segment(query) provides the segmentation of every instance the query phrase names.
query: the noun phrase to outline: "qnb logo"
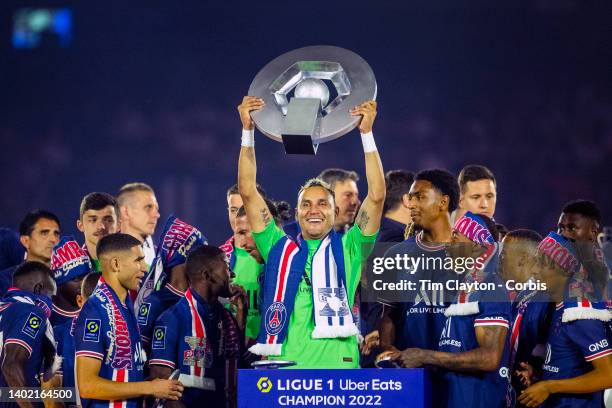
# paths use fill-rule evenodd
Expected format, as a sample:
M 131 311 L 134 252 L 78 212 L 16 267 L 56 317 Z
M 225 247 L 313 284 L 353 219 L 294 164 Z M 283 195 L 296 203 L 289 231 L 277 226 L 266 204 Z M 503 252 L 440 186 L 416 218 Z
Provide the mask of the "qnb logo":
M 546 349 L 546 353 L 545 360 L 544 364 L 549 364 L 551 359 L 551 348 L 550 343 L 547 343 Z
M 257 387 L 261 393 L 268 393 L 272 388 L 272 381 L 267 377 L 262 377 L 258 380 L 257 385 Z
M 589 351 L 594 352 L 596 352 L 602 349 L 604 349 L 608 348 L 609 345 L 607 339 L 604 339 L 600 341 L 589 345 Z

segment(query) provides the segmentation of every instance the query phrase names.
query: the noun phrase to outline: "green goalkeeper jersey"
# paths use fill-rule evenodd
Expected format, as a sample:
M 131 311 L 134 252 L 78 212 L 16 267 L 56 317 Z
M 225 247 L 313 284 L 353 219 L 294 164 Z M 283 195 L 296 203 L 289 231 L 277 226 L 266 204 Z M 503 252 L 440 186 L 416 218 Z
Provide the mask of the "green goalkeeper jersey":
M 278 356 L 270 356 L 269 359 L 291 360 L 298 364 L 293 368 L 357 368 L 359 364 L 359 353 L 356 335 L 345 338 L 315 339 L 311 337 L 314 330 L 312 288 L 310 284 L 312 258 L 320 243 L 320 240 L 306 240 L 309 252 L 305 267 L 305 271 L 308 278 L 307 282 L 303 277 L 299 284 L 293 310 L 289 320 L 288 331 L 282 347 L 282 354 Z M 346 287 L 349 305 L 352 308 L 357 287 L 360 280 L 362 265 L 370 254 L 377 235 L 365 236 L 356 224 L 342 236 L 343 254 L 344 258 L 346 279 Z M 263 231 L 253 234 L 257 246 L 263 258 L 267 262 L 269 253 L 274 244 L 286 234 L 274 222 L 270 222 Z

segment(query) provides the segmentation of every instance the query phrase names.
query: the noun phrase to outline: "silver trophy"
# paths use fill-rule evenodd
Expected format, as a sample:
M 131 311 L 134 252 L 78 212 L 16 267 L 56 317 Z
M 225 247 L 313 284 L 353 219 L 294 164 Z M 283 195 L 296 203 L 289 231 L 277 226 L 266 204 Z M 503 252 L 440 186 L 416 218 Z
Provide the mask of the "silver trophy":
M 276 141 L 283 143 L 287 154 L 315 154 L 319 144 L 334 140 L 353 130 L 359 123 L 360 118 L 349 115 L 349 109 L 368 100 L 375 100 L 377 93 L 377 86 L 373 71 L 364 59 L 351 51 L 333 46 L 311 46 L 294 50 L 277 57 L 260 70 L 252 82 L 248 94 L 263 99 L 266 104 L 264 109 L 252 113 L 252 118 L 256 126 L 262 133 Z

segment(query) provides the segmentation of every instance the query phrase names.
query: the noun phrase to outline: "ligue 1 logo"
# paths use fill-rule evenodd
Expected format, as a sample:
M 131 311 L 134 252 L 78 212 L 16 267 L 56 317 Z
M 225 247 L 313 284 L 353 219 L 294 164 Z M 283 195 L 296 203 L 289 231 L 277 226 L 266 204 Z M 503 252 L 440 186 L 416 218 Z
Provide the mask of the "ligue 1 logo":
M 287 319 L 287 314 L 285 306 L 282 302 L 273 302 L 268 308 L 265 315 L 266 329 L 267 334 L 271 335 L 275 335 L 279 334 L 282 330 L 284 326 Z
M 257 387 L 261 393 L 268 393 L 272 388 L 272 381 L 267 377 L 262 377 L 258 380 L 257 385 Z

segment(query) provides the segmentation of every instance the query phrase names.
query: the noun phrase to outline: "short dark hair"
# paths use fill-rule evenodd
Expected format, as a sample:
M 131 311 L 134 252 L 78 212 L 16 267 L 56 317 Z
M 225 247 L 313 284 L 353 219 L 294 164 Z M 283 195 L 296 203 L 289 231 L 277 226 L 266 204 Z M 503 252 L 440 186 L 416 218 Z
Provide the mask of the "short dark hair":
M 118 205 L 116 199 L 111 195 L 107 193 L 101 192 L 93 192 L 86 195 L 82 200 L 80 206 L 80 213 L 79 217 L 82 218 L 84 213 L 89 210 L 94 210 L 96 211 L 101 210 L 108 206 L 113 206 L 115 210 L 116 215 L 119 216 Z
M 102 275 L 100 272 L 91 272 L 86 275 L 81 284 L 81 295 L 88 298 L 91 296 L 95 289 L 99 280 Z
M 131 250 L 131 248 L 135 246 L 142 245 L 141 241 L 131 235 L 122 233 L 115 233 L 102 237 L 97 244 L 96 251 L 99 259 L 103 255 L 110 252 L 127 251 Z
M 460 192 L 463 193 L 466 191 L 467 182 L 471 182 L 486 179 L 493 181 L 494 184 L 497 184 L 494 176 L 490 169 L 485 166 L 481 165 L 468 165 L 463 168 L 459 174 L 458 179 L 458 183 L 460 188 Z
M 219 258 L 225 254 L 219 247 L 207 245 L 203 245 L 190 252 L 187 257 L 185 270 L 189 278 L 192 282 L 198 279 L 200 270 L 212 261 Z
M 543 239 L 541 235 L 537 232 L 533 230 L 527 229 L 516 229 L 506 233 L 506 238 L 512 238 L 524 240 L 532 242 L 536 244 L 536 245 L 540 243 Z
M 414 181 L 422 180 L 430 182 L 440 193 L 449 197 L 448 212 L 450 213 L 456 209 L 459 201 L 459 188 L 456 180 L 453 174 L 446 170 L 440 169 L 423 170 L 416 174 Z
M 595 202 L 588 200 L 579 199 L 568 202 L 563 208 L 562 212 L 568 214 L 578 214 L 597 222 L 599 225 L 601 222 L 601 213 L 598 207 Z
M 347 170 L 338 168 L 330 168 L 322 171 L 316 178 L 323 180 L 329 185 L 333 191 L 337 182 L 346 182 L 347 180 L 351 180 L 355 182 L 359 182 L 359 175 L 354 171 Z
M 404 170 L 390 170 L 385 174 L 386 192 L 386 196 L 383 209 L 383 214 L 387 213 L 388 211 L 396 209 L 400 204 L 404 195 L 409 193 L 410 188 L 414 180 L 414 173 Z
M 46 265 L 40 262 L 36 261 L 26 261 L 17 267 L 13 274 L 12 281 L 13 286 L 20 288 L 22 288 L 23 283 L 25 283 L 32 276 L 38 274 L 49 277 L 53 280 L 53 274 L 50 268 Z
M 231 195 L 235 195 L 239 194 L 238 184 L 234 184 L 228 188 L 226 192 L 226 196 L 228 197 Z M 262 197 L 266 197 L 266 192 L 263 188 L 258 182 L 256 185 L 257 192 L 258 191 Z
M 325 181 L 319 178 L 312 178 L 307 180 L 305 184 L 300 187 L 298 194 L 298 202 L 300 196 L 306 189 L 314 187 L 320 187 L 324 189 L 331 195 L 332 199 L 332 203 L 335 207 L 335 193 L 332 187 Z
M 60 226 L 60 222 L 58 217 L 54 214 L 46 210 L 38 209 L 28 212 L 22 220 L 19 225 L 19 232 L 20 236 L 30 236 L 33 230 L 36 223 L 41 219 L 46 219 L 54 221 Z

